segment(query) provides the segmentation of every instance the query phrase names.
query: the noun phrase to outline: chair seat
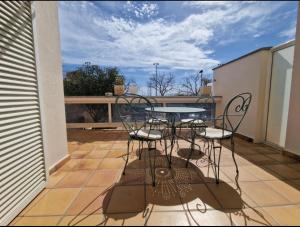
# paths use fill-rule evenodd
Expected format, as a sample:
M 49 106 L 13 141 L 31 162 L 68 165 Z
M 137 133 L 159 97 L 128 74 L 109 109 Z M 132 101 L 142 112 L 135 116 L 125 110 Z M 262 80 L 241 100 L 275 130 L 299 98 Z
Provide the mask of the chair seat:
M 194 120 L 196 119 L 181 119 L 181 123 L 197 124 L 203 124 L 203 121 L 199 119 Z
M 166 123 L 169 121 L 165 119 L 160 119 L 159 117 L 158 119 L 154 118 L 156 119 L 152 118 L 148 120 L 147 119 L 147 123 L 152 124 L 157 124 Z
M 160 131 L 156 130 L 151 130 L 143 129 L 139 129 L 141 130 L 136 130 L 129 133 L 130 136 L 136 139 L 140 139 L 153 140 L 158 140 L 162 139 L 162 133 Z
M 196 133 L 199 135 L 205 138 L 212 139 L 222 139 L 229 138 L 232 134 L 232 132 L 225 130 L 224 131 L 221 129 L 207 127 L 205 131 L 201 131 L 200 133 Z

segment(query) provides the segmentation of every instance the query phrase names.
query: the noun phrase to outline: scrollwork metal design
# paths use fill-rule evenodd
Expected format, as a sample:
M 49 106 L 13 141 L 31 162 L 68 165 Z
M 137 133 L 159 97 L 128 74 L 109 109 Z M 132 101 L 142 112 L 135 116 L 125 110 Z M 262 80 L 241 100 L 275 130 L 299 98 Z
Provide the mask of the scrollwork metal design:
M 249 108 L 252 98 L 252 94 L 248 92 L 246 92 L 237 95 L 229 101 L 224 110 L 223 115 L 222 124 L 223 134 L 224 136 L 224 130 L 231 131 L 229 132 L 235 133 L 238 129 L 246 114 Z M 232 108 L 235 111 L 232 114 L 230 111 Z M 232 107 L 235 103 L 239 103 L 236 106 Z M 233 121 L 232 118 L 238 119 L 234 121 Z

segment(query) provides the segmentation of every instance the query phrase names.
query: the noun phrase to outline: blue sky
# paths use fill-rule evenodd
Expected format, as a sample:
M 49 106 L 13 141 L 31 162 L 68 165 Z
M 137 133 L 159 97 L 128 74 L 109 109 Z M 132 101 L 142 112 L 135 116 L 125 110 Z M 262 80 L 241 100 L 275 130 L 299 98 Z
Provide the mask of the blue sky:
M 297 2 L 280 1 L 270 2 L 247 1 L 243 2 L 214 1 L 152 1 L 148 2 L 140 1 L 121 1 L 77 2 L 61 1 L 59 7 L 59 11 L 63 66 L 65 72 L 73 69 L 87 61 L 103 66 L 117 66 L 126 77 L 135 80 L 140 88 L 140 92 L 146 94 L 146 83 L 148 79 L 154 72 L 153 62 L 159 62 L 159 73 L 174 73 L 176 81 L 179 85 L 183 78 L 202 69 L 205 74 L 211 75 L 211 68 L 219 64 L 224 63 L 256 49 L 266 46 L 273 46 L 294 39 L 297 13 Z

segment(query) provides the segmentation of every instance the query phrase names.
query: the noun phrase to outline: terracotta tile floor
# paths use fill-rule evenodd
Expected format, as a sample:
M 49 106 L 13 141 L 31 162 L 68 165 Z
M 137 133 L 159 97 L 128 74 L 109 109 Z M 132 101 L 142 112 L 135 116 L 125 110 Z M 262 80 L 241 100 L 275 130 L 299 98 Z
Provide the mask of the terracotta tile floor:
M 300 161 L 282 155 L 277 151 L 268 146 L 250 143 L 236 138 L 236 157 L 239 167 L 240 173 L 237 179 L 230 150 L 224 146 L 222 153 L 220 177 L 221 181 L 220 185 L 215 184 L 213 170 L 207 162 L 208 158 L 202 153 L 195 152 L 187 169 L 185 167 L 185 161 L 189 151 L 187 142 L 179 141 L 180 150 L 173 155 L 173 165 L 170 171 L 159 144 L 156 175 L 158 180 L 155 189 L 151 185 L 151 179 L 148 158 L 149 154 L 145 148 L 142 152 L 142 159 L 138 160 L 137 143 L 131 151 L 126 176 L 122 175 L 126 150 L 126 133 L 119 131 L 100 131 L 73 130 L 68 132 L 68 146 L 71 159 L 61 168 L 50 176 L 47 188 L 29 204 L 10 225 L 143 225 L 300 225 Z

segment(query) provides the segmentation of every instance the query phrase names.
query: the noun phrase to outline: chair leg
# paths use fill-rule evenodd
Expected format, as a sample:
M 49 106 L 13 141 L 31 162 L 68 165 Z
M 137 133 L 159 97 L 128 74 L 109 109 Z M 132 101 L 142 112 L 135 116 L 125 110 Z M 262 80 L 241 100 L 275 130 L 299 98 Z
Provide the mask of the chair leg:
M 171 164 L 170 163 L 168 154 L 167 149 L 167 141 L 165 137 L 164 138 L 164 142 L 165 150 L 165 154 L 168 164 L 169 168 L 171 168 Z
M 207 139 L 205 143 L 206 145 L 207 143 L 207 152 L 208 160 L 211 161 L 211 155 L 212 147 L 210 141 Z
M 222 145 L 218 146 L 215 146 L 215 142 L 216 141 L 212 140 L 213 159 L 213 165 L 215 177 L 216 183 L 219 184 L 220 172 L 220 164 L 222 148 Z M 219 149 L 218 159 L 216 159 L 216 149 Z
M 233 137 L 231 137 L 231 143 L 232 157 L 234 161 L 236 168 L 236 172 L 238 175 L 239 171 L 238 167 L 235 157 L 235 146 Z
M 195 140 L 196 134 L 192 132 L 192 137 L 191 150 L 186 163 L 186 168 L 188 168 L 188 165 L 191 158 L 194 152 L 195 148 Z
M 155 172 L 156 168 L 155 169 L 156 165 L 156 149 L 152 149 L 154 152 L 154 156 L 153 154 L 154 158 L 153 163 L 152 162 L 151 153 L 150 142 L 148 142 L 148 146 L 149 158 L 150 169 L 152 180 L 152 186 L 155 187 L 156 178 L 155 174 L 156 176 Z
M 127 155 L 125 165 L 123 171 L 123 175 L 125 175 L 125 171 L 129 160 L 129 149 L 131 140 L 128 140 L 127 147 Z

